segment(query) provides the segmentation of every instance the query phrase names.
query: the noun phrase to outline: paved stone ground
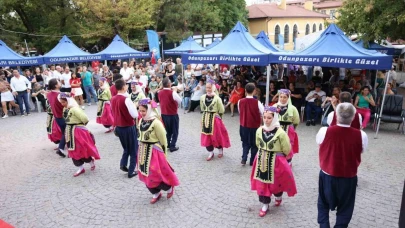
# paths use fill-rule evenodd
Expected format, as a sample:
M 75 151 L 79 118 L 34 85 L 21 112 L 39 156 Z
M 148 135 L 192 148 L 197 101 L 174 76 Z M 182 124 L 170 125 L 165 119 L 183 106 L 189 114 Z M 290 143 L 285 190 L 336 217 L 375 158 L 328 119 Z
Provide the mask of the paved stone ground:
M 221 159 L 216 158 L 210 162 L 205 161 L 207 153 L 199 144 L 200 113 L 180 114 L 180 122 L 179 152 L 169 153 L 169 160 L 176 171 L 181 183 L 172 199 L 168 200 L 164 198 L 155 205 L 148 204 L 151 196 L 144 184 L 136 178 L 130 179 L 118 169 L 121 150 L 118 139 L 112 134 L 104 134 L 105 128 L 95 123 L 96 106 L 85 109 L 91 120 L 87 127 L 94 133 L 102 159 L 96 163 L 97 167 L 93 172 L 88 169 L 85 175 L 75 178 L 71 175 L 76 171 L 70 159 L 58 157 L 52 149 L 56 146 L 47 139 L 45 127 L 46 113 L 35 113 L 29 117 L 13 117 L 4 120 L 0 119 L 0 218 L 17 227 L 220 227 L 317 227 L 317 188 L 319 169 L 315 136 L 319 127 L 308 127 L 301 125 L 298 129 L 301 152 L 294 159 L 293 169 L 299 194 L 292 198 L 285 197 L 282 206 L 276 208 L 272 203 L 270 212 L 265 218 L 259 218 L 258 213 L 261 206 L 255 192 L 250 191 L 249 179 L 251 170 L 249 166 L 240 167 L 241 145 L 238 132 L 238 117 L 231 118 L 229 114 L 225 115 L 225 122 L 231 137 L 232 148 L 225 150 L 225 156 Z M 374 135 L 371 129 L 367 131 L 370 140 L 369 150 L 364 153 L 359 172 L 359 183 L 354 214 L 350 227 L 397 227 L 405 170 L 405 136 L 396 131 L 396 126 L 383 123 L 379 139 L 373 139 Z M 335 218 L 331 218 L 332 225 Z

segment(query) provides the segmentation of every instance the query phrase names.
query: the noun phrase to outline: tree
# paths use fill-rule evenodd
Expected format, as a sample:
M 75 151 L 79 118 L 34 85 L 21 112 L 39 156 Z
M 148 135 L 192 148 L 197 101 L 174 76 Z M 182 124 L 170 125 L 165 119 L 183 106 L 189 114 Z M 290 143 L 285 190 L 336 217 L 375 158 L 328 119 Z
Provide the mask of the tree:
M 405 25 L 405 1 L 385 0 L 346 0 L 343 6 L 340 10 L 341 15 L 338 24 L 343 30 L 349 34 L 360 34 L 365 41 L 372 41 L 376 40 L 380 41 L 388 37 L 392 39 L 399 39 L 405 37 L 405 31 L 403 28 Z

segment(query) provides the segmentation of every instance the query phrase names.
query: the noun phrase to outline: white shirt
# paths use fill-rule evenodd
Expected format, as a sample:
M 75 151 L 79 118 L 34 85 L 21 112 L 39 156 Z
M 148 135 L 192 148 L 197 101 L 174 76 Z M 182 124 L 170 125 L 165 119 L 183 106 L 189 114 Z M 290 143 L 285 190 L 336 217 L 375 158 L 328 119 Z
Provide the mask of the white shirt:
M 149 80 L 148 76 L 144 75 L 140 75 L 140 79 L 139 80 L 142 84 L 142 88 L 146 88 L 148 85 L 148 80 Z
M 203 66 L 203 64 L 192 64 L 191 67 L 194 71 L 195 76 L 197 77 L 202 75 L 202 71 L 201 69 Z M 196 68 L 200 68 L 200 70 L 196 70 Z
M 261 116 L 263 116 L 264 111 L 264 107 L 262 103 L 259 101 L 258 100 L 258 105 L 259 111 Z M 244 98 L 250 98 L 254 99 L 253 96 L 247 96 Z M 238 102 L 238 111 L 240 110 L 239 107 L 240 99 Z
M 123 94 L 121 93 L 116 94 L 119 95 L 124 96 L 126 97 L 125 102 L 125 104 L 132 118 L 138 118 L 138 113 L 137 109 L 136 109 L 134 104 L 129 97 L 129 96 L 127 93 Z
M 192 74 L 194 74 L 194 70 L 192 68 L 190 72 L 187 70 L 184 71 L 184 74 L 186 79 L 190 79 Z
M 387 82 L 392 83 L 394 80 L 397 81 L 397 75 L 396 71 L 392 70 L 390 71 L 389 72 L 390 74 L 389 81 Z M 386 74 L 386 78 L 388 78 L 388 72 Z M 394 84 L 393 86 L 395 86 Z
M 123 80 L 127 82 L 125 83 L 130 83 L 132 82 L 131 78 L 134 73 L 134 72 L 133 68 L 126 67 L 128 68 L 124 69 L 126 68 L 121 68 L 120 73 L 123 77 Z
M 327 117 L 327 124 L 330 126 L 333 120 L 334 112 L 335 111 L 333 111 L 329 113 Z M 360 127 L 362 124 L 362 116 L 359 114 L 358 113 L 359 117 Z
M 178 104 L 179 105 L 180 105 L 182 100 L 181 97 L 176 93 L 178 92 L 173 91 L 172 94 L 173 98 Z M 163 88 L 163 90 L 171 90 L 171 88 Z
M 202 95 L 206 93 L 205 85 L 202 86 L 199 84 L 194 88 L 193 93 L 191 99 L 191 100 L 195 101 L 199 101 Z M 197 91 L 197 87 L 201 87 L 198 89 Z
M 223 80 L 224 79 L 226 80 L 230 78 L 230 71 L 225 71 L 227 72 L 221 72 L 220 74 Z
M 307 95 L 306 100 L 309 102 L 314 102 L 315 100 L 315 98 L 308 99 L 315 94 L 319 94 L 317 95 L 321 96 L 322 101 L 324 101 L 326 98 L 326 94 L 325 92 L 321 90 L 322 91 L 317 92 L 314 90 L 312 91 Z
M 328 129 L 328 127 L 321 127 L 319 131 L 316 136 L 316 141 L 318 145 L 322 144 L 324 140 L 326 133 Z M 366 133 L 362 130 L 359 131 L 361 131 L 362 143 L 362 152 L 363 152 L 367 149 L 368 143 L 368 138 Z M 337 126 L 344 127 L 350 127 L 350 125 L 337 124 Z
M 61 73 L 56 70 L 52 71 L 51 70 L 53 77 L 54 78 L 55 78 L 59 80 L 61 80 L 62 76 L 61 77 Z
M 340 80 L 343 80 L 345 78 L 346 74 L 346 69 L 344 68 L 339 68 L 339 72 Z
M 70 82 L 71 76 L 71 72 L 67 73 L 62 73 L 61 78 L 61 80 L 65 81 L 64 82 L 61 87 L 64 88 L 71 88 Z
M 11 78 L 10 85 L 11 88 L 13 92 L 20 92 L 28 90 L 26 89 L 31 89 L 31 82 L 24 76 L 20 75 L 19 79 L 18 77 L 17 79 L 15 76 Z

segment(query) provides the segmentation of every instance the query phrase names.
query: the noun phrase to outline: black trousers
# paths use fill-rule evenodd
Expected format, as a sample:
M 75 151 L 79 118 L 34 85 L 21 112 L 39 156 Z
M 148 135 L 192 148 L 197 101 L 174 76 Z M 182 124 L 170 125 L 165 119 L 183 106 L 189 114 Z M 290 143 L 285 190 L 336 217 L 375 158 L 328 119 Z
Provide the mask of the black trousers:
M 85 163 L 89 163 L 93 160 L 90 156 L 89 158 L 84 158 L 77 160 L 76 160 L 72 158 L 73 164 L 78 167 L 84 164 Z
M 357 176 L 350 178 L 335 177 L 325 174 L 321 169 L 319 176 L 319 184 L 318 207 L 318 223 L 320 224 L 320 228 L 330 228 L 329 219 L 329 211 L 337 209 L 336 217 L 336 221 L 335 228 L 347 228 L 350 221 L 352 217 L 353 212 L 355 203 L 356 189 L 357 185 Z
M 124 127 L 120 127 L 116 126 L 115 131 L 118 136 L 123 149 L 123 154 L 120 162 L 120 166 L 123 167 L 127 167 L 128 161 L 129 159 L 129 164 L 128 171 L 129 169 L 129 174 L 132 174 L 135 170 L 137 160 L 138 144 L 137 135 L 137 131 L 135 126 Z
M 166 129 L 166 134 L 168 146 L 169 149 L 172 149 L 176 147 L 179 131 L 179 118 L 178 114 L 174 115 L 163 115 L 162 113 L 162 119 Z
M 250 165 L 252 165 L 254 161 L 256 155 L 258 151 L 258 147 L 256 145 L 256 134 L 257 128 L 249 128 L 241 126 L 240 127 L 240 136 L 241 138 L 243 151 L 242 158 L 243 161 L 247 161 L 247 158 L 250 150 L 251 155 L 250 156 Z
M 189 111 L 194 111 L 196 107 L 197 108 L 200 104 L 200 101 L 199 100 L 197 101 L 191 100 Z
M 148 189 L 152 194 L 156 194 L 160 192 L 161 190 L 168 191 L 171 187 L 171 186 L 163 182 L 161 182 L 157 187 L 153 188 L 148 188 Z
M 271 202 L 271 197 L 265 196 L 260 196 L 259 194 L 259 202 L 263 203 L 264 204 L 270 204 Z M 283 192 L 275 194 L 272 194 L 277 197 L 281 197 L 283 194 Z

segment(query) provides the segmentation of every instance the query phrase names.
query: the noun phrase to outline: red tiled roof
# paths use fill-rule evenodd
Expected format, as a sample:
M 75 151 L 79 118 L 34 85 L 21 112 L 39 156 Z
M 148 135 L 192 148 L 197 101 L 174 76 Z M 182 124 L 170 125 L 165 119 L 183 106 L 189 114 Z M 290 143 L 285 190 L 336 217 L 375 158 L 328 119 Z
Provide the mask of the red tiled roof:
M 314 4 L 314 8 L 317 9 L 327 8 L 340 7 L 344 4 L 343 3 L 342 1 L 325 1 L 327 2 L 322 2 L 318 4 Z
M 287 5 L 292 4 L 304 4 L 306 0 L 287 0 Z M 321 2 L 321 0 L 313 0 L 312 2 L 315 4 Z
M 285 17 L 294 18 L 327 18 L 330 16 L 313 11 L 307 10 L 300 6 L 291 5 L 287 5 L 287 9 L 285 10 L 278 8 L 277 4 L 271 3 L 267 3 L 263 4 L 255 4 L 247 7 L 247 8 L 249 12 L 249 19 L 260 18 L 281 18 Z

